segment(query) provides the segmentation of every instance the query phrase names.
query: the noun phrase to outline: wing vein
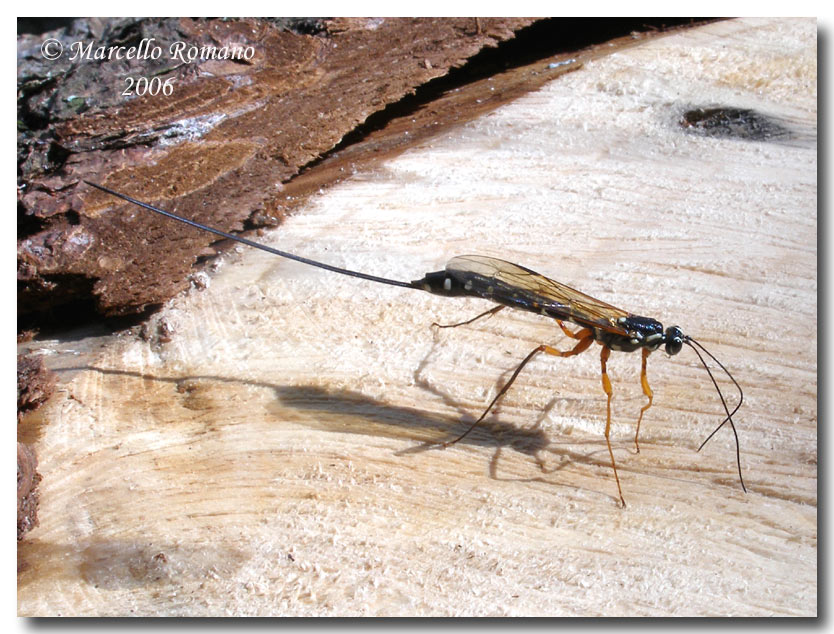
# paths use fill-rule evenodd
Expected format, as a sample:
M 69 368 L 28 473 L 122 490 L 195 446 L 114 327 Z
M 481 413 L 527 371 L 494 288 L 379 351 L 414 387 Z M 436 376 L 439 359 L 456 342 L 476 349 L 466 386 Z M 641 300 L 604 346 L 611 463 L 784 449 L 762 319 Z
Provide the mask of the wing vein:
M 497 258 L 475 255 L 466 255 L 453 258 L 446 266 L 446 273 L 454 278 L 470 293 L 512 307 L 538 313 L 579 324 L 626 335 L 626 330 L 619 325 L 620 319 L 629 317 L 629 313 L 524 267 Z

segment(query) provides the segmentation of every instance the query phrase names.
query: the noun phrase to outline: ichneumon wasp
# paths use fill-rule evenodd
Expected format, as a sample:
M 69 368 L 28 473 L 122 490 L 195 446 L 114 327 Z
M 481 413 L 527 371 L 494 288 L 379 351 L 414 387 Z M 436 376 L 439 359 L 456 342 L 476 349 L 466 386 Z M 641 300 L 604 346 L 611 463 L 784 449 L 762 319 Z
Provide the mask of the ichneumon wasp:
M 600 362 L 603 389 L 607 397 L 605 437 L 621 505 L 625 504 L 610 441 L 612 387 L 607 372 L 607 362 L 612 350 L 625 352 L 642 351 L 641 384 L 647 402 L 640 411 L 634 441 L 639 453 L 639 431 L 643 416 L 652 405 L 653 395 L 647 376 L 647 359 L 652 352 L 663 346 L 668 355 L 677 355 L 685 344 L 694 351 L 708 374 L 720 398 L 726 417 L 701 444 L 699 451 L 726 423 L 730 424 L 735 440 L 738 473 L 742 489 L 746 492 L 741 470 L 739 441 L 733 418 L 743 401 L 743 390 L 724 365 L 696 340 L 684 334 L 678 326 L 664 328 L 658 320 L 629 313 L 521 266 L 492 257 L 475 255 L 458 256 L 449 261 L 443 271 L 428 273 L 422 279 L 406 282 L 380 277 L 329 265 L 270 247 L 190 220 L 89 181 L 83 181 L 93 187 L 138 206 L 210 233 L 286 258 L 341 274 L 390 285 L 421 290 L 448 297 L 479 297 L 499 304 L 470 320 L 442 327 L 454 327 L 470 323 L 509 307 L 537 313 L 555 319 L 564 333 L 576 342 L 571 350 L 561 351 L 545 344 L 539 345 L 526 356 L 477 420 L 465 431 L 453 440 L 443 443 L 444 447 L 462 440 L 482 421 L 515 381 L 525 366 L 540 353 L 563 357 L 575 356 L 585 351 L 595 342 L 601 346 Z M 739 391 L 739 401 L 731 411 L 703 355 L 708 357 L 723 370 Z M 570 330 L 563 322 L 570 322 L 580 327 L 575 331 Z

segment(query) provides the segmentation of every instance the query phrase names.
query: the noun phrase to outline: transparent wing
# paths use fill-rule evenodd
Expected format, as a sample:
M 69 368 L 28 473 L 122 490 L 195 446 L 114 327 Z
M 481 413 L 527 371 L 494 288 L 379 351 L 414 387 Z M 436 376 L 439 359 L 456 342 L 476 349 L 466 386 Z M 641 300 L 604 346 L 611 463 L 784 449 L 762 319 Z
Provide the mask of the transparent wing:
M 629 317 L 629 313 L 521 266 L 502 260 L 486 256 L 465 255 L 456 257 L 448 262 L 445 269 L 447 274 L 457 280 L 470 294 L 492 300 L 505 305 L 546 315 L 558 319 L 571 321 L 580 325 L 601 328 L 611 332 L 627 334 L 626 330 L 619 325 L 620 319 Z

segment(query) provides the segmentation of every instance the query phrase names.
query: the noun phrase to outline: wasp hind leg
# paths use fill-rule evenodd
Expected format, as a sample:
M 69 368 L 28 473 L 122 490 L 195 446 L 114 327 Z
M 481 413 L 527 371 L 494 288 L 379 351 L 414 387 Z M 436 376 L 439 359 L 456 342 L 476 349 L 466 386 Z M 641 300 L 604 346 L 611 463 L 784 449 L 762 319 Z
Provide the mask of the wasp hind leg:
M 605 437 L 618 490 L 622 507 L 626 506 L 622 492 L 612 448 L 610 442 L 611 412 L 611 402 L 613 393 L 612 386 L 607 371 L 607 362 L 610 356 L 611 349 L 603 344 L 600 359 L 601 357 L 601 372 L 603 389 L 607 396 L 607 414 L 605 432 Z
M 583 328 L 576 332 L 569 330 L 561 320 L 556 320 L 564 334 L 571 338 L 576 339 L 583 339 L 588 335 L 584 333 L 590 332 L 588 328 Z
M 509 389 L 515 381 L 525 366 L 537 355 L 542 352 L 555 356 L 564 357 L 568 357 L 578 355 L 587 349 L 594 342 L 593 331 L 584 328 L 576 333 L 578 341 L 572 349 L 565 351 L 560 351 L 550 346 L 542 344 L 531 351 L 517 367 L 508 381 L 501 389 L 478 419 L 465 431 L 459 436 L 453 440 L 442 443 L 446 447 L 459 441 L 469 434 L 476 426 L 482 422 L 489 412 L 498 401 Z
M 472 323 L 481 318 L 493 315 L 507 307 L 503 305 L 498 305 L 468 320 L 459 323 L 442 325 L 435 322 L 431 325 L 438 328 L 452 328 L 465 325 Z

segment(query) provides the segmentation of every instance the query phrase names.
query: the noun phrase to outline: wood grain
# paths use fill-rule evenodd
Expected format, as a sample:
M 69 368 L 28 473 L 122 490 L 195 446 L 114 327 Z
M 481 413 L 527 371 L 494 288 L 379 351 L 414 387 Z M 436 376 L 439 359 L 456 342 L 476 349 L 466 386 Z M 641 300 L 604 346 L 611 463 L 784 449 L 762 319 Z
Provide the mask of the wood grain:
M 41 464 L 41 522 L 19 550 L 19 613 L 26 615 L 815 615 L 816 611 L 816 387 L 816 23 L 812 20 L 731 20 L 668 36 L 587 64 L 536 92 L 329 190 L 264 241 L 281 249 L 374 274 L 410 280 L 439 269 L 455 254 L 480 253 L 515 261 L 635 313 L 678 324 L 720 358 L 744 387 L 745 401 L 737 416 L 747 494 L 739 487 L 732 434 L 723 429 L 700 454 L 696 447 L 723 417 L 716 392 L 692 353 L 651 355 L 648 371 L 656 399 L 641 428 L 641 453 L 633 453 L 633 428 L 641 405 L 638 354 L 613 353 L 609 366 L 615 390 L 613 439 L 627 508 L 620 510 L 602 433 L 605 409 L 596 350 L 573 359 L 537 358 L 483 427 L 448 450 L 433 448 L 475 418 L 523 356 L 539 343 L 568 346 L 551 320 L 509 311 L 470 326 L 439 331 L 430 325 L 464 320 L 489 307 L 484 301 L 446 299 L 333 275 L 247 249 L 227 255 L 207 288 L 180 295 L 155 317 L 148 342 L 132 335 L 36 344 L 62 378 L 64 390 L 26 423 Z M 755 142 L 690 135 L 676 125 L 684 109 L 716 105 L 756 109 L 804 132 L 787 141 Z

